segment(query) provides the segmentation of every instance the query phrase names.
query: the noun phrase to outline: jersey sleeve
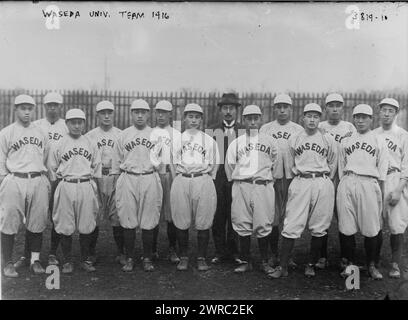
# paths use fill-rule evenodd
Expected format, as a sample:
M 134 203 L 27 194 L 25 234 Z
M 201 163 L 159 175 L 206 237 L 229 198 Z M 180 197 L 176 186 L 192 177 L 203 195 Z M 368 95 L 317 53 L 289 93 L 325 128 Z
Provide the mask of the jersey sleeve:
M 220 156 L 217 142 L 212 138 L 209 135 L 208 138 L 208 143 L 211 144 L 209 150 L 210 148 L 210 164 L 212 167 L 211 173 L 210 174 L 214 180 L 216 177 L 216 173 L 217 173 L 220 162 Z
M 123 136 L 124 132 L 122 132 L 119 136 L 114 146 L 114 151 L 112 157 L 112 166 L 111 171 L 112 169 L 112 174 L 120 174 L 120 166 L 123 161 L 124 157 L 123 148 Z
M 385 140 L 380 137 L 377 136 L 378 145 L 379 151 L 377 155 L 377 166 L 379 174 L 379 180 L 381 181 L 385 181 L 386 179 L 388 168 L 389 161 L 388 156 L 389 158 L 388 152 L 388 148 L 386 147 Z
M 339 146 L 339 145 L 330 134 L 325 134 L 325 138 L 327 139 L 328 145 L 328 155 L 327 159 L 329 168 L 330 168 L 330 178 L 333 179 L 335 175 L 338 168 Z
M 230 145 L 227 150 L 227 154 L 225 158 L 225 162 L 224 166 L 226 174 L 228 181 L 231 181 L 232 179 L 232 174 L 235 168 L 236 164 L 236 156 L 237 144 L 237 140 L 234 140 Z
M 408 133 L 404 134 L 401 140 L 402 140 L 402 145 L 401 166 L 401 178 L 407 180 L 408 180 Z
M 345 150 L 344 146 L 344 142 L 348 140 L 346 140 L 339 143 L 338 150 L 338 175 L 340 180 L 344 174 L 344 170 L 346 166 L 347 162 Z
M 4 176 L 8 174 L 8 170 L 6 166 L 7 157 L 8 153 L 8 148 L 7 143 L 6 134 L 5 130 L 1 130 L 3 131 L 0 131 L 0 176 Z
M 293 174 L 296 174 L 295 165 L 295 147 L 297 138 L 300 132 L 295 133 L 297 134 L 291 136 L 288 141 L 288 146 L 287 159 L 286 159 L 288 163 L 287 167 L 290 168 Z
M 93 177 L 96 178 L 102 178 L 102 154 L 101 150 L 97 147 L 96 143 L 92 142 L 94 141 L 90 139 L 93 149 L 93 155 L 92 162 L 91 166 L 93 170 Z
M 59 150 L 60 140 L 56 143 L 51 146 L 49 150 L 49 155 L 48 153 L 46 168 L 47 166 L 50 181 L 54 181 L 57 180 L 57 175 L 56 173 L 58 169 L 60 161 L 59 158 Z
M 273 138 L 271 136 L 270 139 L 271 151 L 270 158 L 272 162 L 272 173 L 275 169 L 278 157 L 279 150 Z
M 162 162 L 162 160 L 163 142 L 161 137 L 155 134 L 150 135 L 152 140 L 150 140 L 154 143 L 154 147 L 150 150 L 150 160 L 153 166 L 158 170 L 159 167 Z

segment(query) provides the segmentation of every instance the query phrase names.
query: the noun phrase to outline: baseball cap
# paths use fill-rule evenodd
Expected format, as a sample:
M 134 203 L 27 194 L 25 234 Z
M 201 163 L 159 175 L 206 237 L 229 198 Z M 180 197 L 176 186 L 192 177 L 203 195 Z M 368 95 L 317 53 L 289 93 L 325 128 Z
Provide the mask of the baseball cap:
M 110 101 L 104 100 L 105 101 L 100 101 L 96 106 L 96 111 L 98 112 L 102 110 L 114 110 L 114 105 Z
M 308 103 L 310 104 L 306 104 L 303 111 L 303 114 L 307 112 L 313 111 L 322 114 L 322 110 L 320 106 L 316 103 Z
M 325 102 L 326 105 L 331 102 L 339 102 L 344 103 L 344 101 L 343 97 L 339 94 L 335 93 L 332 93 L 330 94 L 326 97 Z
M 366 104 L 360 104 L 356 106 L 355 106 L 353 110 L 353 116 L 357 114 L 364 114 L 372 116 L 373 115 L 373 111 L 371 107 L 372 106 L 370 106 Z
M 399 105 L 398 101 L 392 98 L 384 98 L 379 104 L 379 106 L 387 104 L 388 105 L 390 105 L 397 108 L 398 109 L 399 109 Z
M 242 115 L 244 116 L 252 114 L 255 114 L 262 115 L 262 113 L 260 109 L 257 105 L 249 105 L 244 108 L 243 113 Z
M 155 110 L 160 110 L 169 111 L 169 112 L 173 110 L 172 105 L 169 101 L 165 100 L 162 100 L 158 102 L 155 107 Z
M 20 94 L 22 95 L 18 95 L 15 99 L 14 105 L 25 104 L 30 104 L 35 106 L 36 104 L 34 100 L 31 96 L 24 94 Z
M 190 112 L 197 112 L 203 114 L 203 110 L 202 110 L 201 106 L 197 105 L 199 104 L 194 103 L 190 103 L 185 106 L 184 111 L 183 113 Z
M 63 102 L 63 97 L 57 92 L 48 92 L 44 97 L 44 104 L 51 103 L 55 103 L 62 104 Z
M 142 109 L 150 111 L 150 108 L 148 104 L 145 100 L 141 99 L 137 99 L 133 101 L 131 105 L 130 110 L 138 109 Z
M 73 108 L 75 109 L 71 109 L 66 112 L 65 120 L 74 119 L 81 119 L 85 120 L 85 114 L 81 109 Z
M 274 105 L 279 103 L 283 103 L 287 104 L 292 105 L 292 100 L 289 95 L 285 94 L 278 94 L 274 99 Z

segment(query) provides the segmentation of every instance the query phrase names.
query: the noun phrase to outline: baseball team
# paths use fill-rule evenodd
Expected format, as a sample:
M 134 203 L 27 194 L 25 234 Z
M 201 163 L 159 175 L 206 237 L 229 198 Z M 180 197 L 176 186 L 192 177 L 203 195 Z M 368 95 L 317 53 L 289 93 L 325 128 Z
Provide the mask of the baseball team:
M 30 122 L 37 104 L 31 96 L 23 94 L 15 98 L 14 107 L 16 121 L 0 131 L 0 225 L 3 276 L 17 278 L 19 268 L 29 267 L 34 274 L 46 273 L 40 259 L 43 234 L 48 224 L 52 223 L 48 265 L 60 265 L 62 274 L 74 273 L 72 253 L 73 235 L 78 231 L 81 256 L 80 267 L 88 272 L 94 272 L 97 261 L 96 248 L 100 224 L 108 219 L 117 249 L 116 261 L 125 273 L 135 269 L 135 244 L 137 235 L 141 234 L 142 253 L 141 262 L 144 272 L 154 271 L 158 260 L 159 224 L 166 227 L 169 260 L 181 271 L 189 269 L 189 230 L 193 228 L 197 231 L 196 269 L 203 272 L 209 270 L 207 250 L 211 235 L 216 249 L 210 264 L 233 262 L 236 274 L 251 271 L 254 264 L 251 258 L 251 238 L 256 237 L 260 255 L 259 267 L 268 279 L 287 277 L 290 269 L 296 267 L 293 247 L 307 226 L 311 236 L 309 258 L 304 270 L 305 277 L 314 277 L 317 270 L 325 269 L 329 264 L 327 251 L 328 231 L 333 221 L 338 225 L 340 276 L 350 276 L 347 266 L 355 264 L 356 233 L 363 236 L 367 271 L 371 278 L 381 281 L 380 261 L 384 227 L 389 229 L 392 258 L 387 272 L 390 278 L 400 278 L 403 268 L 404 234 L 408 224 L 408 132 L 396 125 L 395 120 L 400 108 L 398 101 L 386 97 L 379 104 L 380 127 L 372 130 L 373 110 L 367 103 L 353 107 L 353 124 L 342 119 L 344 100 L 340 94 L 333 93 L 326 96 L 324 110 L 316 103 L 305 104 L 300 125 L 291 121 L 292 100 L 288 94 L 278 94 L 273 101 L 274 121 L 264 124 L 262 109 L 255 105 L 244 106 L 242 113 L 243 124 L 238 123 L 239 97 L 234 93 L 224 93 L 218 104 L 221 122 L 203 131 L 203 108 L 195 103 L 186 104 L 183 112 L 184 132 L 171 127 L 172 103 L 163 99 L 155 105 L 156 128 L 149 127 L 150 106 L 144 99 L 135 99 L 130 106 L 132 125 L 124 131 L 114 127 L 115 106 L 109 101 L 101 101 L 95 106 L 99 126 L 84 134 L 86 115 L 81 109 L 69 109 L 61 119 L 63 98 L 58 92 L 51 92 L 44 96 L 45 118 Z M 23 223 L 25 227 L 24 255 L 16 262 L 12 260 L 15 237 Z M 327 121 L 320 121 L 325 112 Z M 62 255 L 56 255 L 60 247 Z

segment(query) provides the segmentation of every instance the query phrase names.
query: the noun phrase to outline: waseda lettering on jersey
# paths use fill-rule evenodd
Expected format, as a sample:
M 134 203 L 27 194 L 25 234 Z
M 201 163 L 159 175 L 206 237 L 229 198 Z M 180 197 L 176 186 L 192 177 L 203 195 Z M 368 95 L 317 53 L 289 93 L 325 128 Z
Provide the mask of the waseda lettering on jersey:
M 83 148 L 77 148 L 75 147 L 71 150 L 70 150 L 61 156 L 64 161 L 68 161 L 71 157 L 76 155 L 80 155 L 84 157 L 89 161 L 91 161 L 92 155 L 90 152 Z
M 139 137 L 137 138 L 126 144 L 125 143 L 125 148 L 128 152 L 132 150 L 134 148 L 139 145 L 145 146 L 148 149 L 152 149 L 155 145 L 147 139 L 145 138 L 142 139 Z
M 263 145 L 265 144 L 258 143 L 254 144 L 252 143 L 248 143 L 246 146 L 238 150 L 237 156 L 239 160 L 242 156 L 249 154 L 248 153 L 253 150 L 263 152 L 269 155 L 271 154 L 271 150 L 270 147 Z
M 114 146 L 114 141 L 110 139 L 107 139 L 103 138 L 103 139 L 97 142 L 98 149 L 99 149 L 104 146 L 108 146 L 113 148 Z
M 344 136 L 338 135 L 340 134 L 335 134 L 331 133 L 332 136 L 334 137 L 335 141 L 340 142 L 345 138 L 348 137 L 350 137 L 352 134 L 351 130 L 350 132 L 347 132 Z
M 16 151 L 19 149 L 23 146 L 29 144 L 36 145 L 41 148 L 43 148 L 43 142 L 39 139 L 36 137 L 23 137 L 23 138 L 14 143 L 11 147 Z
M 391 151 L 396 152 L 398 146 L 391 140 L 388 138 L 386 138 L 387 146 Z
M 326 157 L 328 153 L 328 149 L 324 148 L 323 148 L 319 145 L 315 143 L 311 144 L 307 142 L 307 143 L 304 144 L 296 148 L 295 152 L 297 156 L 299 156 L 305 151 L 309 150 L 314 151 L 320 155 L 324 157 Z
M 291 134 L 287 132 L 283 132 L 279 131 L 277 133 L 273 133 L 272 136 L 275 139 L 283 139 L 281 138 L 288 140 L 290 138 Z
M 58 141 L 59 139 L 63 137 L 64 136 L 56 132 L 54 133 L 50 132 L 48 133 L 49 135 L 49 139 L 52 140 Z
M 355 143 L 349 147 L 348 146 L 345 150 L 347 155 L 349 155 L 355 151 L 360 149 L 365 151 L 374 157 L 375 155 L 375 148 L 365 142 L 361 143 L 359 142 L 357 142 Z
M 192 144 L 189 142 L 183 145 L 181 151 L 180 149 L 180 153 L 184 153 L 188 151 L 196 151 L 202 155 L 203 156 L 205 156 L 207 152 L 204 148 L 204 147 L 196 143 Z

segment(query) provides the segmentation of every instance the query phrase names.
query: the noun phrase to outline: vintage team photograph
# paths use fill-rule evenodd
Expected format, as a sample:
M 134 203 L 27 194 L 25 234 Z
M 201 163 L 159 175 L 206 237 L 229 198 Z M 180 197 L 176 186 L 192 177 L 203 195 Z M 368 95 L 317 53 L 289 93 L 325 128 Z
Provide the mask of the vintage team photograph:
M 185 317 L 206 314 L 236 314 L 254 316 L 250 300 L 408 300 L 408 4 L 404 2 L 306 2 L 40 2 L 0 2 L 0 180 L 1 300 L 152 300 L 158 305 L 153 314 Z M 172 309 L 165 301 L 205 300 L 212 303 L 197 310 L 187 308 Z

